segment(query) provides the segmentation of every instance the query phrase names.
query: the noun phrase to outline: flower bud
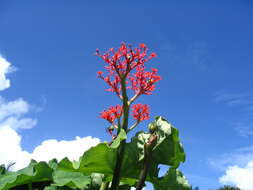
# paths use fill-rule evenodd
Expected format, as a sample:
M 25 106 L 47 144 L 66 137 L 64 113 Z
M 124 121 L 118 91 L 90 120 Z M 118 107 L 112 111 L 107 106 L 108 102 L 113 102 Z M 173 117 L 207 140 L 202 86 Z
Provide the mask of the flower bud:
M 153 123 L 150 123 L 148 127 L 151 133 L 155 132 L 157 130 L 157 126 Z
M 113 131 L 115 127 L 112 125 L 108 127 L 108 130 Z

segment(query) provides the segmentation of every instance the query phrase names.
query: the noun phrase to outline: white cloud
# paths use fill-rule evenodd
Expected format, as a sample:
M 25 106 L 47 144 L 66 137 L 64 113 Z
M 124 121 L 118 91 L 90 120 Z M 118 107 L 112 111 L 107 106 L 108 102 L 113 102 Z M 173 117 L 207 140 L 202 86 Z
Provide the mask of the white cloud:
M 100 142 L 98 138 L 86 137 L 83 138 L 77 137 L 73 140 L 67 141 L 62 140 L 58 141 L 53 139 L 45 140 L 30 153 L 22 149 L 21 145 L 21 141 L 22 137 L 17 133 L 17 130 L 22 129 L 29 129 L 33 127 L 37 124 L 37 120 L 29 117 L 25 117 L 25 114 L 29 113 L 32 107 L 25 101 L 21 98 L 13 101 L 6 101 L 4 98 L 0 97 L 0 164 L 9 165 L 7 164 L 15 162 L 15 165 L 13 165 L 12 170 L 17 170 L 27 166 L 31 159 L 34 159 L 38 161 L 47 161 L 51 159 L 56 158 L 60 160 L 67 156 L 71 160 L 76 160 L 88 149 L 92 146 L 94 146 Z
M 18 99 L 13 101 L 7 101 L 2 97 L 0 97 L 0 128 L 6 126 L 7 126 L 14 129 L 26 129 L 31 128 L 37 124 L 37 119 L 27 118 L 23 116 L 28 113 L 31 109 L 31 106 L 25 101 L 21 98 Z
M 17 99 L 13 101 L 8 101 L 0 96 L 0 165 L 3 164 L 7 165 L 11 163 L 16 163 L 10 168 L 13 170 L 17 170 L 27 166 L 31 159 L 34 159 L 40 161 L 47 161 L 54 158 L 61 159 L 67 157 L 71 160 L 76 160 L 88 149 L 92 146 L 94 146 L 100 142 L 100 140 L 96 138 L 88 137 L 81 138 L 77 136 L 74 140 L 68 141 L 63 140 L 59 141 L 53 139 L 44 141 L 38 146 L 30 153 L 24 150 L 21 146 L 21 142 L 22 138 L 17 132 L 18 129 L 28 129 L 33 127 L 37 124 L 37 120 L 29 117 L 25 117 L 25 114 L 28 114 L 31 110 L 32 106 L 27 102 L 21 98 Z M 6 74 L 14 70 L 14 67 L 11 67 L 11 63 L 4 58 L 0 54 L 0 91 L 10 87 L 10 80 L 6 78 Z
M 14 129 L 29 129 L 33 127 L 37 124 L 37 120 L 29 118 L 25 118 L 19 119 L 15 117 L 11 117 L 7 118 L 4 122 L 0 124 L 0 128 L 2 126 L 8 126 Z
M 13 129 L 7 126 L 5 126 L 0 128 L 0 164 L 4 164 L 7 165 L 11 163 L 15 163 L 11 169 L 16 170 L 26 167 L 29 163 L 32 158 L 38 161 L 48 161 L 51 159 L 56 158 L 59 160 L 64 159 L 62 158 L 67 157 L 71 160 L 76 160 L 87 150 L 91 147 L 96 145 L 101 141 L 97 138 L 93 138 L 89 136 L 81 138 L 82 137 L 76 137 L 74 140 L 66 141 L 63 140 L 59 141 L 52 139 L 44 141 L 38 146 L 30 153 L 22 149 L 21 144 L 22 137 Z
M 236 165 L 228 167 L 228 168 L 226 171 L 225 175 L 224 175 L 218 180 L 223 184 L 231 184 L 236 186 L 242 189 L 247 190 L 253 190 L 253 161 L 251 161 L 244 167 L 240 167 Z
M 31 128 L 36 125 L 37 121 L 38 120 L 27 117 L 23 117 L 30 111 L 31 106 L 25 101 L 21 98 L 13 101 L 8 101 L 1 97 L 0 98 L 0 164 L 4 164 L 7 165 L 11 163 L 16 162 L 12 169 L 19 169 L 23 167 L 28 164 L 31 158 L 30 154 L 26 151 L 22 150 L 20 145 L 21 141 L 21 136 L 14 130 Z
M 0 55 L 0 91 L 10 87 L 10 80 L 6 78 L 6 74 L 12 71 L 13 70 L 13 66 L 12 68 L 10 62 L 8 62 L 5 58 Z
M 62 158 L 67 157 L 71 160 L 78 160 L 81 155 L 87 150 L 91 147 L 96 145 L 101 141 L 97 138 L 93 138 L 90 136 L 85 137 L 81 138 L 78 136 L 73 140 L 68 141 L 64 140 L 58 141 L 54 139 L 47 140 L 43 141 L 40 145 L 36 147 L 31 155 L 33 159 L 40 161 L 47 161 L 51 159 L 55 158 L 59 160 L 64 159 Z
M 20 116 L 28 112 L 30 107 L 28 103 L 21 98 L 18 99 L 13 101 L 8 102 L 2 97 L 0 97 L 0 120 L 1 120 L 7 117 L 12 116 Z
M 227 170 L 228 167 L 233 165 L 237 165 L 240 167 L 244 167 L 248 162 L 253 161 L 253 145 L 251 146 L 245 147 L 237 149 L 235 151 L 228 153 L 226 153 L 215 158 L 209 159 L 208 161 L 209 165 L 218 170 L 223 171 Z
M 3 164 L 7 165 L 10 163 L 16 162 L 12 169 L 17 170 L 15 169 L 19 169 L 28 164 L 30 159 L 30 154 L 22 149 L 20 145 L 21 141 L 21 136 L 19 136 L 15 130 L 9 127 L 5 126 L 0 128 L 0 164 Z
M 230 153 L 227 153 L 218 157 L 215 159 L 211 159 L 209 160 L 209 164 L 215 168 L 225 173 L 219 178 L 219 182 L 225 185 L 234 185 L 244 190 L 253 190 L 253 144 L 252 146 L 244 147 L 236 150 Z

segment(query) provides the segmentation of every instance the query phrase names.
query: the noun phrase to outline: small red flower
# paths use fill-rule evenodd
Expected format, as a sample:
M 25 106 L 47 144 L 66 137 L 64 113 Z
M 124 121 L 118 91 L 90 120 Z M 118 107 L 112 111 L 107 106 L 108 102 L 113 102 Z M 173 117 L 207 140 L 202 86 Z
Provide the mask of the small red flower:
M 104 111 L 100 113 L 100 117 L 106 120 L 111 123 L 114 123 L 114 120 L 121 117 L 122 113 L 122 106 L 118 105 L 114 106 L 111 106 L 108 110 L 104 110 Z
M 145 104 L 136 104 L 132 106 L 132 112 L 133 112 L 132 114 L 133 118 L 139 122 L 143 120 L 148 120 L 149 118 L 149 106 Z
M 141 48 L 146 48 L 146 45 L 143 43 L 138 46 Z
M 150 56 L 150 58 L 153 58 L 158 56 L 154 53 L 151 53 Z
M 100 76 L 104 73 L 101 71 L 99 71 L 97 72 L 98 76 Z

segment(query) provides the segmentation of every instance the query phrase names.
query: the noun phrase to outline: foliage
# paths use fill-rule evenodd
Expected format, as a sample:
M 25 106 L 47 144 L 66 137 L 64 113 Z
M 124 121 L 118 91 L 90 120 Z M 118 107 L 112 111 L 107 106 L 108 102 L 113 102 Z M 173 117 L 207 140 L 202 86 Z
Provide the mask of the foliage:
M 91 148 L 82 155 L 78 162 L 71 162 L 66 158 L 58 162 L 56 160 L 52 160 L 48 163 L 42 162 L 37 162 L 32 160 L 28 167 L 25 168 L 16 172 L 10 172 L 0 176 L 0 190 L 14 189 L 18 189 L 23 186 L 28 186 L 29 184 L 40 189 L 41 189 L 48 185 L 52 185 L 46 189 L 61 188 L 69 188 L 94 190 L 99 188 L 102 182 L 108 182 L 112 180 L 114 165 L 116 158 L 116 151 L 115 147 L 111 147 L 106 143 L 101 143 L 96 146 Z M 189 184 L 180 171 L 175 169 L 179 164 L 180 162 L 184 162 L 185 156 L 183 149 L 178 137 L 178 132 L 171 124 L 161 117 L 157 117 L 151 124 L 157 127 L 158 140 L 156 146 L 152 147 L 153 155 L 150 169 L 146 180 L 154 184 L 155 189 L 163 190 L 168 190 L 173 187 L 173 190 L 187 188 L 189 189 Z M 143 164 L 144 154 L 144 145 L 148 140 L 151 134 L 140 131 L 126 145 L 126 151 L 124 157 L 121 182 L 123 182 L 125 187 L 135 186 L 138 180 L 138 176 Z M 168 172 L 162 177 L 158 178 L 159 164 L 163 164 L 171 166 Z M 170 148 L 166 148 L 166 144 Z
M 232 186 L 226 185 L 217 189 L 215 190 L 241 190 L 241 189 L 235 186 Z

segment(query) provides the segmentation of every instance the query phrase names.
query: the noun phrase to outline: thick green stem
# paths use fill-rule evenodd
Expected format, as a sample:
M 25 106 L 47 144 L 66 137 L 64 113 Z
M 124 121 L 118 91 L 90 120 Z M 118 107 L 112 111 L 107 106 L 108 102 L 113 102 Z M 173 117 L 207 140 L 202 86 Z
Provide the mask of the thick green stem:
M 100 190 L 107 190 L 109 185 L 109 182 L 102 182 L 101 187 L 100 185 Z
M 122 88 L 123 104 L 123 122 L 122 127 L 126 132 L 128 127 L 128 123 L 129 109 L 128 98 L 126 90 L 125 78 L 121 84 Z
M 121 144 L 118 151 L 116 164 L 115 166 L 113 178 L 111 188 L 111 190 L 118 190 L 118 188 L 120 181 L 121 168 L 123 160 L 125 150 L 125 146 L 126 142 L 124 139 L 121 143 Z
M 124 155 L 125 150 L 126 140 L 123 140 L 121 143 L 117 153 L 117 158 L 115 167 L 114 172 L 111 188 L 111 190 L 118 190 L 119 185 L 120 181 L 121 169 L 123 161 Z M 128 99 L 126 91 L 126 87 L 125 78 L 123 78 L 121 84 L 122 88 L 123 106 L 123 119 L 122 128 L 127 132 L 128 124 L 129 108 Z M 120 132 L 119 130 L 118 133 Z

